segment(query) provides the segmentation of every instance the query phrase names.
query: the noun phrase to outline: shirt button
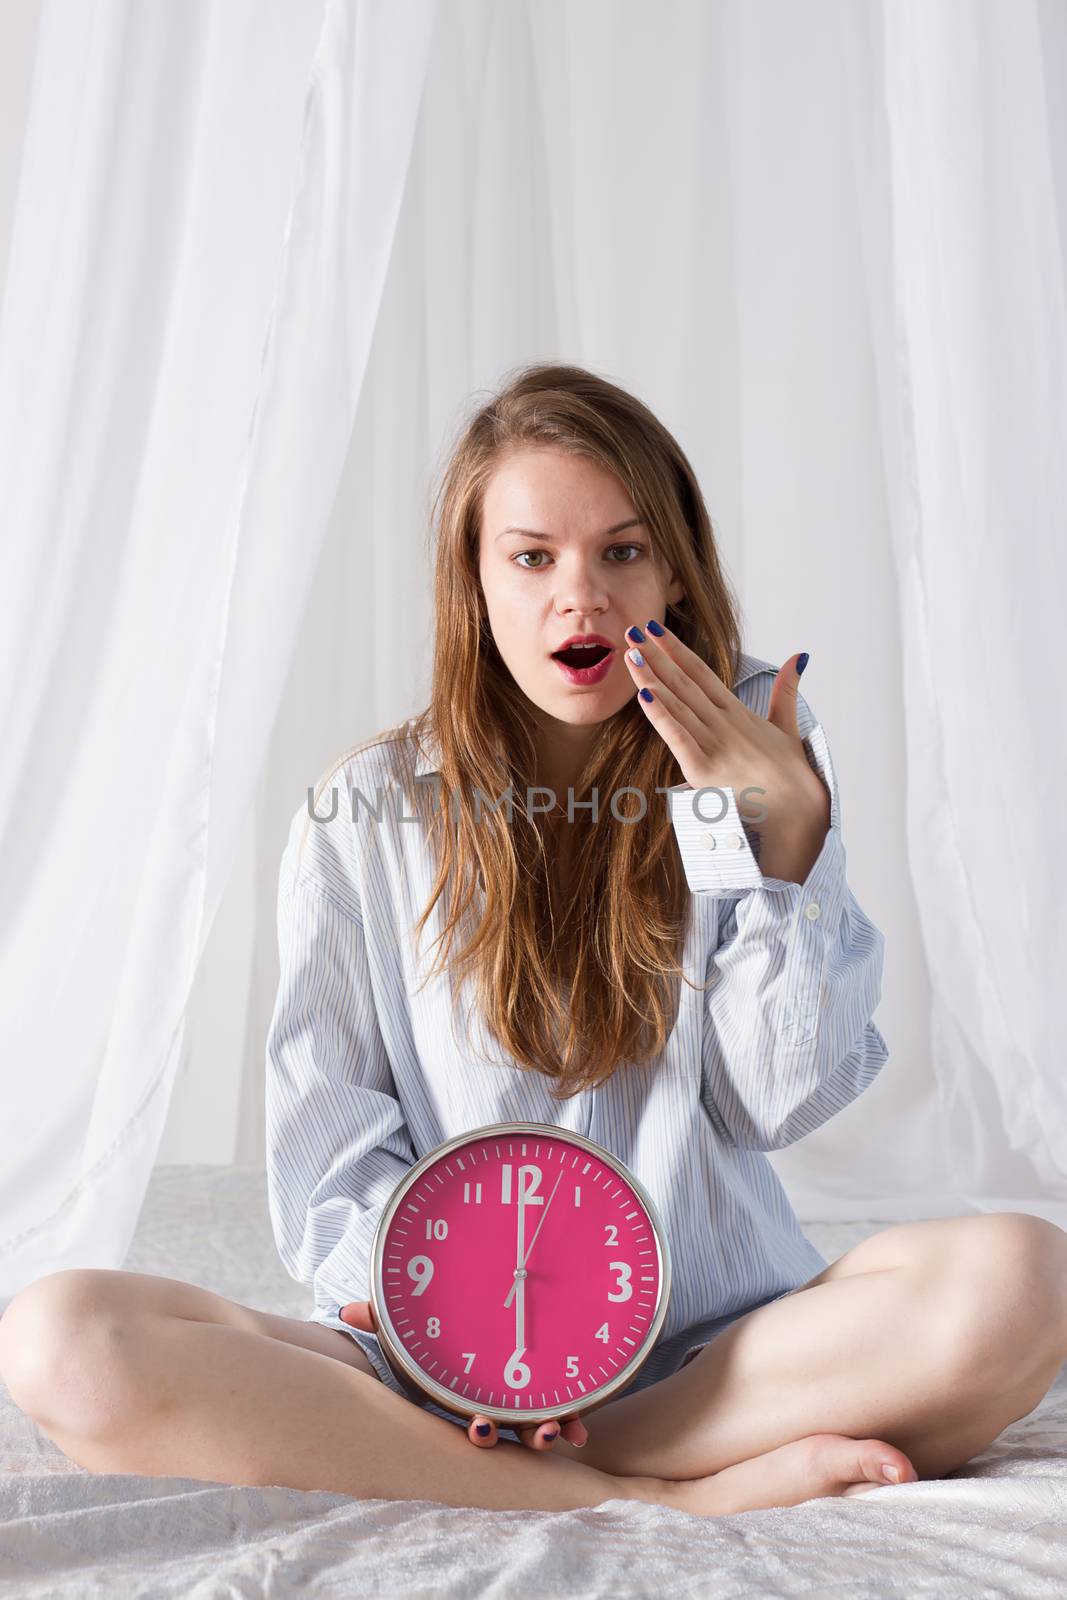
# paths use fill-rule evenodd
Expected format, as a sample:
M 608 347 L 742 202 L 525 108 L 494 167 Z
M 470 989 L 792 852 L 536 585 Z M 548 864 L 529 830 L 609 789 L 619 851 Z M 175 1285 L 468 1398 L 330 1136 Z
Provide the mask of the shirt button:
M 710 831 L 705 831 L 702 835 L 702 841 L 705 848 L 711 850 L 716 848 L 716 837 L 714 833 Z
M 820 906 L 815 902 L 811 902 L 805 909 L 805 915 L 810 921 L 814 921 L 818 919 L 820 915 Z
M 741 848 L 744 842 L 742 835 L 731 833 L 723 836 L 723 845 L 727 848 Z

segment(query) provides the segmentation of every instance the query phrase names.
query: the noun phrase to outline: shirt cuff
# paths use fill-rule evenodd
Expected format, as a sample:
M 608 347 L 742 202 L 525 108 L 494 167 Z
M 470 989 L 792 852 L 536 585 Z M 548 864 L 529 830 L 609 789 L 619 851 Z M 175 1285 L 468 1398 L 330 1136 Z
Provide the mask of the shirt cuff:
M 758 839 L 747 829 L 740 816 L 734 791 L 728 787 L 697 792 L 689 785 L 678 785 L 668 789 L 670 813 L 688 885 L 692 892 L 724 897 L 743 893 L 765 883 L 757 861 Z
M 820 888 L 827 877 L 834 878 L 839 862 L 830 863 L 840 845 L 840 809 L 836 779 L 822 727 L 817 723 L 803 742 L 807 761 L 827 787 L 831 802 L 831 817 L 826 842 L 804 885 L 763 876 L 759 866 L 760 839 L 757 833 L 741 818 L 735 794 L 731 787 L 711 788 L 697 792 L 688 783 L 667 788 L 671 818 L 690 891 L 722 898 L 738 897 L 755 888 L 800 892 L 810 887 Z

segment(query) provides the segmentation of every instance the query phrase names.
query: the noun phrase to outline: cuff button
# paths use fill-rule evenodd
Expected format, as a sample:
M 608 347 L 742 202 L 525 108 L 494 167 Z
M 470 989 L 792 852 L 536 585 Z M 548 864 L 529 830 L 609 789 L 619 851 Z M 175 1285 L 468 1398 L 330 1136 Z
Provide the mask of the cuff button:
M 705 848 L 709 850 L 715 849 L 717 843 L 715 834 L 710 831 L 705 831 L 702 835 L 702 842 Z

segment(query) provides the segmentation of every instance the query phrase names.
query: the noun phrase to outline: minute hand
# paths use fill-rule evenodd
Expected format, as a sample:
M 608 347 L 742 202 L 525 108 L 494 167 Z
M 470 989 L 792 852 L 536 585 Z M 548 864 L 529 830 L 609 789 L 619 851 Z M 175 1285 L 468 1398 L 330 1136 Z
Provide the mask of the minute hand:
M 562 1177 L 562 1171 L 557 1178 L 556 1183 L 545 1205 L 522 1261 L 522 1266 L 526 1266 L 553 1199 Z
M 516 1254 L 518 1264 L 513 1282 L 518 1291 L 516 1302 L 516 1321 L 515 1344 L 517 1358 L 525 1348 L 525 1282 L 525 1274 L 519 1275 L 524 1261 L 524 1243 L 525 1209 L 524 1194 L 521 1184 L 518 1199 L 517 1248 Z
M 537 1224 L 535 1231 L 529 1245 L 520 1259 L 520 1267 L 525 1268 L 537 1238 L 562 1177 L 562 1173 L 560 1173 Z M 516 1291 L 518 1280 L 514 1278 L 504 1305 L 505 1309 L 510 1305 Z

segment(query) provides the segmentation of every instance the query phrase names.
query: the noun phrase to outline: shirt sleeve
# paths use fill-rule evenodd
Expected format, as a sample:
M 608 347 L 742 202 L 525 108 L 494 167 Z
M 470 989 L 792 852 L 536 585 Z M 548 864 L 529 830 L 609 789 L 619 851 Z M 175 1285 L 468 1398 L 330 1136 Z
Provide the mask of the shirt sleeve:
M 266 1047 L 266 1149 L 269 1209 L 277 1249 L 290 1275 L 314 1289 L 316 1314 L 335 1312 L 341 1304 L 369 1297 L 371 1245 L 381 1213 L 415 1156 L 377 1019 L 361 922 L 349 886 L 344 909 L 317 879 L 296 875 L 287 852 L 280 875 L 278 913 L 280 980 Z
M 758 840 L 745 833 L 743 846 L 732 841 L 743 829 L 732 790 L 720 791 L 729 801 L 711 847 L 700 841 L 701 824 L 680 823 L 675 807 L 692 813 L 692 807 L 671 790 L 672 813 L 688 881 L 694 894 L 709 893 L 726 901 L 707 973 L 703 1095 L 705 1106 L 721 1134 L 735 1145 L 767 1151 L 787 1146 L 815 1129 L 864 1092 L 888 1058 L 887 1044 L 872 1019 L 880 998 L 885 938 L 859 905 L 847 882 L 838 787 L 825 734 L 798 695 L 799 722 L 808 760 L 830 792 L 831 820 L 824 843 L 803 884 L 763 877 L 758 868 Z M 715 865 L 725 857 L 737 864 L 729 869 Z

